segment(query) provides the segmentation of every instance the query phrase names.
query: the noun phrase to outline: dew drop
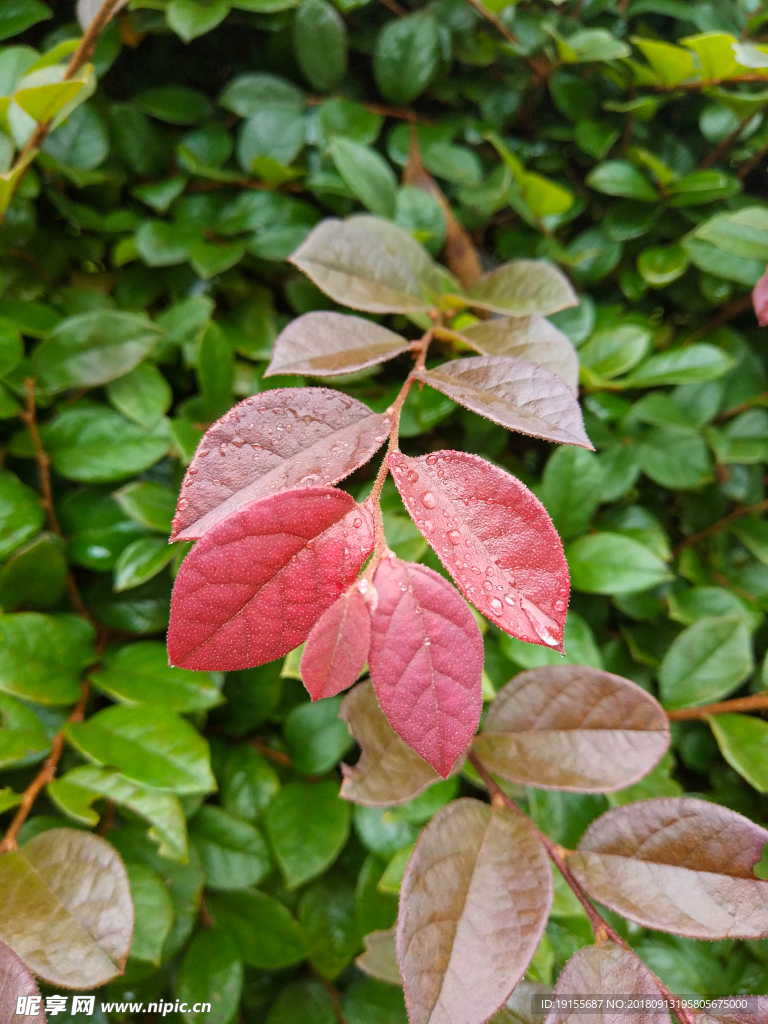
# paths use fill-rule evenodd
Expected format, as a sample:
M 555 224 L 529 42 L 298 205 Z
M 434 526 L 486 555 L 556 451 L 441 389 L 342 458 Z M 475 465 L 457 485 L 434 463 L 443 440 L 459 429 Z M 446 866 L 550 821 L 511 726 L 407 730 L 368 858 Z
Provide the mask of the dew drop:
M 232 443 L 238 448 L 242 447 L 245 442 L 243 438 L 239 436 L 235 436 L 232 440 Z
M 436 501 L 434 494 L 430 491 L 425 491 L 421 496 L 422 503 L 426 508 L 430 509 L 435 507 Z
M 417 482 L 419 478 L 418 473 L 412 470 L 407 473 L 407 479 L 409 483 L 413 484 Z
M 360 518 L 356 518 L 353 522 L 353 527 L 357 529 L 359 529 L 360 528 L 362 524 L 362 520 Z
M 493 566 L 488 566 L 485 571 L 486 575 L 490 577 L 494 575 L 494 570 Z
M 444 471 L 443 469 L 439 469 L 437 472 L 437 476 L 441 478 L 444 477 Z
M 200 457 L 204 457 L 208 455 L 209 454 L 209 450 L 202 450 L 197 453 L 199 458 Z
M 431 520 L 425 520 L 424 525 L 423 523 L 423 528 L 427 530 L 427 531 L 431 531 L 433 528 L 433 524 Z
M 453 545 L 458 545 L 461 541 L 461 533 L 457 530 L 452 530 L 448 532 L 447 537 Z
M 426 637 L 425 636 L 423 643 L 423 645 L 427 647 L 431 646 L 431 642 L 430 638 Z
M 315 544 L 315 540 L 316 539 L 312 538 L 307 541 L 307 542 L 306 546 L 309 548 L 313 548 Z
M 487 591 L 489 591 L 493 589 L 493 584 L 489 581 L 487 580 L 483 582 L 483 588 Z
M 438 460 L 437 456 L 431 455 L 426 457 L 426 463 L 429 465 L 433 465 L 437 464 Z
M 188 471 L 188 476 L 193 476 L 197 474 L 198 470 L 194 468 L 190 468 Z
M 554 604 L 555 611 L 562 612 L 565 608 L 565 602 L 561 600 L 557 600 Z
M 513 608 L 516 604 L 516 600 L 514 596 L 507 594 L 504 598 L 505 603 Z
M 480 570 L 478 566 L 473 565 L 472 567 L 471 565 L 471 571 L 475 573 L 480 573 Z
M 493 597 L 489 599 L 488 604 L 492 611 L 498 615 L 503 611 L 503 607 L 501 602 L 497 597 Z

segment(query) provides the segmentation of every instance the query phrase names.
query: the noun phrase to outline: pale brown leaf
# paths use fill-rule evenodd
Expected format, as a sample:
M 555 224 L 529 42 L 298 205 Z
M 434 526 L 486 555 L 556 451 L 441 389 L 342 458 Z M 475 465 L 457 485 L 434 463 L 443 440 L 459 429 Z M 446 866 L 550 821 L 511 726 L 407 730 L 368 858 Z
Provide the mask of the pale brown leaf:
M 474 412 L 511 430 L 552 441 L 575 445 L 594 450 L 585 430 L 579 404 L 569 386 L 548 370 L 529 362 L 508 356 L 477 356 L 450 361 L 432 369 L 417 371 L 416 377 Z
M 364 972 L 370 976 L 402 987 L 402 982 L 397 961 L 396 950 L 396 926 L 386 931 L 375 931 L 364 936 L 365 951 L 357 957 L 355 963 Z
M 495 809 L 474 799 L 460 799 L 443 808 L 424 830 L 411 857 L 402 883 L 397 938 L 397 950 L 411 1024 L 481 1024 L 502 1006 L 527 969 L 545 927 L 552 901 L 552 871 L 534 828 L 525 817 L 506 808 Z
M 302 374 L 316 377 L 331 376 L 354 372 L 383 362 L 409 350 L 410 343 L 401 336 L 374 322 L 363 318 L 329 311 L 319 311 L 305 314 L 292 321 L 280 334 L 275 343 L 272 359 L 264 377 L 280 374 Z
M 577 352 L 569 338 L 545 318 L 535 316 L 531 317 L 506 317 L 488 320 L 461 329 L 460 334 L 481 355 L 498 356 L 512 356 L 541 366 L 553 373 L 566 383 L 574 393 L 578 394 L 579 364 Z
M 198 539 L 221 520 L 246 503 L 277 491 L 306 486 L 325 486 L 335 484 L 370 459 L 389 434 L 390 422 L 386 415 L 374 414 L 366 405 L 335 390 L 320 388 L 277 388 L 243 400 L 207 430 L 186 473 L 173 525 L 172 540 Z
M 16 1015 L 17 1001 L 18 997 L 40 997 L 38 986 L 31 972 L 17 954 L 5 943 L 0 942 L 0 1022 L 11 1022 L 18 1019 Z M 23 1024 L 46 1024 L 46 1018 L 41 999 L 39 1012 L 23 1016 Z
M 545 1020 L 547 1013 L 534 1011 L 532 1007 L 532 996 L 548 996 L 552 994 L 554 987 L 538 982 L 528 981 L 524 979 L 518 984 L 505 1004 L 488 1024 L 542 1024 Z
M 127 873 L 118 853 L 106 840 L 87 832 L 64 828 L 42 832 L 19 849 L 0 857 L 0 939 L 11 947 L 37 976 L 55 987 L 89 989 L 105 984 L 123 971 L 132 941 L 134 913 Z
M 563 969 L 555 989 L 555 996 L 570 996 L 593 997 L 603 1002 L 603 1006 L 593 1012 L 560 1010 L 551 1010 L 545 1024 L 672 1024 L 669 1012 L 660 1009 L 634 1010 L 630 1011 L 610 1009 L 605 1005 L 606 997 L 614 996 L 635 997 L 639 1000 L 647 999 L 651 1007 L 663 999 L 654 976 L 635 953 L 607 940 L 602 945 L 584 947 L 574 954 Z
M 346 696 L 341 706 L 340 715 L 347 723 L 353 735 L 362 749 L 361 757 L 353 767 L 342 763 L 343 781 L 340 794 L 343 799 L 368 806 L 393 806 L 411 800 L 441 778 L 432 766 L 428 763 L 397 735 L 380 708 L 372 682 L 368 681 L 359 684 Z M 462 758 L 454 769 L 455 773 L 463 763 Z
M 376 313 L 406 313 L 429 312 L 440 294 L 458 291 L 458 284 L 449 272 L 435 263 L 426 251 L 408 232 L 391 222 L 369 215 L 356 215 L 345 220 L 327 219 L 317 225 L 289 261 L 305 273 L 322 291 L 344 306 Z
M 467 292 L 470 305 L 494 312 L 516 316 L 545 316 L 565 308 L 578 305 L 579 299 L 570 283 L 563 273 L 551 264 L 536 260 L 517 260 L 505 264 L 482 276 Z
M 612 792 L 635 783 L 654 768 L 669 746 L 670 734 L 667 716 L 655 699 L 638 685 L 619 676 L 587 666 L 566 664 L 536 668 L 516 675 L 498 694 L 488 710 L 481 733 L 474 741 L 474 751 L 491 772 L 523 785 L 580 792 Z
M 687 797 L 646 800 L 612 809 L 592 823 L 580 842 L 578 851 L 567 858 L 569 866 L 590 897 L 643 926 L 701 939 L 740 938 L 760 938 L 768 936 L 768 882 L 757 879 L 752 871 L 768 841 L 768 831 L 727 807 Z

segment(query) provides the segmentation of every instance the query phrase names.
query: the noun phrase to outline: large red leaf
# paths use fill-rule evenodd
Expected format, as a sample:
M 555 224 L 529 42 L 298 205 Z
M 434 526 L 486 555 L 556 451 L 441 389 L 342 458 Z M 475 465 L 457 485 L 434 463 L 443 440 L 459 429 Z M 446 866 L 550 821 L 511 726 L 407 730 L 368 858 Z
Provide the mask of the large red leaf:
M 168 642 L 170 663 L 181 667 L 205 670 L 235 670 L 258 665 L 282 656 L 305 640 L 317 619 L 350 586 L 373 545 L 372 521 L 369 513 L 344 492 L 328 487 L 312 487 L 279 492 L 246 504 L 207 532 L 183 562 L 174 586 Z
M 455 761 L 465 750 L 476 731 L 482 706 L 481 683 L 483 656 L 482 638 L 473 616 L 462 599 L 445 579 L 425 566 L 402 562 L 393 555 L 380 562 L 373 580 L 378 602 L 371 612 L 370 673 L 381 707 L 395 731 L 443 777 L 447 778 Z
M 739 938 L 759 938 L 768 936 L 768 882 L 757 879 L 752 871 L 768 841 L 768 831 L 743 816 L 723 806 L 691 797 L 652 799 L 614 808 L 593 822 L 580 842 L 578 851 L 568 857 L 568 864 L 588 895 L 642 926 L 702 939 Z
M 277 491 L 306 486 L 327 486 L 338 482 L 369 460 L 388 435 L 389 420 L 352 398 L 328 388 L 279 388 L 245 399 L 209 428 L 203 437 L 185 477 L 172 530 L 172 540 L 190 540 L 202 537 L 209 529 L 245 503 Z
M 474 741 L 474 751 L 489 771 L 522 785 L 582 792 L 613 792 L 637 782 L 657 765 L 670 743 L 669 721 L 663 709 L 647 691 L 627 679 L 584 665 L 562 665 L 542 666 L 517 675 L 498 693 L 485 718 L 482 732 Z
M 578 950 L 566 964 L 558 980 L 554 995 L 563 998 L 564 1007 L 551 1009 L 545 1024 L 671 1024 L 670 1012 L 661 1008 L 664 1004 L 662 994 L 652 973 L 635 953 L 607 940 L 601 946 L 589 946 Z M 610 996 L 623 996 L 626 1002 L 634 998 L 635 1006 L 645 1004 L 648 1009 L 635 1009 L 630 1013 L 625 1009 L 611 1009 L 607 1003 Z M 590 1013 L 579 1007 L 569 1010 L 568 1005 L 575 995 L 584 998 L 594 997 L 596 1008 Z
M 301 661 L 301 674 L 304 684 L 314 701 L 321 698 L 334 696 L 353 684 L 361 672 L 367 660 L 370 643 L 370 616 L 367 603 L 360 590 L 354 589 L 344 594 L 323 613 L 310 632 Z
M 541 502 L 519 480 L 475 455 L 453 451 L 441 451 L 413 459 L 394 451 L 388 458 L 394 478 L 408 511 L 464 595 L 487 617 L 510 635 L 563 652 L 563 633 L 570 588 L 568 568 L 558 534 Z
M 502 1006 L 527 969 L 543 933 L 552 903 L 552 872 L 534 826 L 527 818 L 504 807 L 494 808 L 475 799 L 458 799 L 439 811 L 423 832 L 410 859 L 401 888 L 397 937 L 397 952 L 411 1024 L 483 1024 Z

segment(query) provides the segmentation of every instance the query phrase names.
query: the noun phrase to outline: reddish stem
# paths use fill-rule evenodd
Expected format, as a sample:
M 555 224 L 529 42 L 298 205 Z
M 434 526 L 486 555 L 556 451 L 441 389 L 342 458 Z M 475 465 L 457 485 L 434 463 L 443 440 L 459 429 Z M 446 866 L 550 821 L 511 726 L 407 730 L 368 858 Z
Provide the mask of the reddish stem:
M 733 699 L 697 707 L 674 709 L 666 712 L 668 718 L 673 721 L 702 719 L 717 714 L 768 709 L 768 692 L 763 692 L 746 697 Z

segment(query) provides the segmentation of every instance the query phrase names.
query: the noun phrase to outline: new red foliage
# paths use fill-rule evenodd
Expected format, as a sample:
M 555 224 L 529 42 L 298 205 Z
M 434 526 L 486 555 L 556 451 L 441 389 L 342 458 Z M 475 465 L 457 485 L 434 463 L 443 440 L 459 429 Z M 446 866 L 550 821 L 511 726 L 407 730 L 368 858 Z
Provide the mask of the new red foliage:
M 369 610 L 365 599 L 359 589 L 352 589 L 340 597 L 317 621 L 309 635 L 301 662 L 301 677 L 313 700 L 333 696 L 351 686 L 360 674 L 368 658 L 371 631 Z
M 388 458 L 393 476 L 408 511 L 464 595 L 487 617 L 510 635 L 563 652 L 563 633 L 569 596 L 570 576 L 559 537 L 543 505 L 518 479 L 475 455 L 454 451 L 441 451 L 413 459 L 394 451 Z
M 482 637 L 472 614 L 451 585 L 434 571 L 422 565 L 403 562 L 391 554 L 380 563 L 373 579 L 377 601 L 371 612 L 370 673 L 380 704 L 394 730 L 445 778 L 475 734 L 482 706 L 481 683 L 483 659 Z
M 346 493 L 328 486 L 283 491 L 248 503 L 211 528 L 190 552 L 180 569 L 173 592 L 168 645 L 170 664 L 200 670 L 235 670 L 262 664 L 284 655 L 304 641 L 318 618 L 353 582 L 373 545 L 372 516 Z

